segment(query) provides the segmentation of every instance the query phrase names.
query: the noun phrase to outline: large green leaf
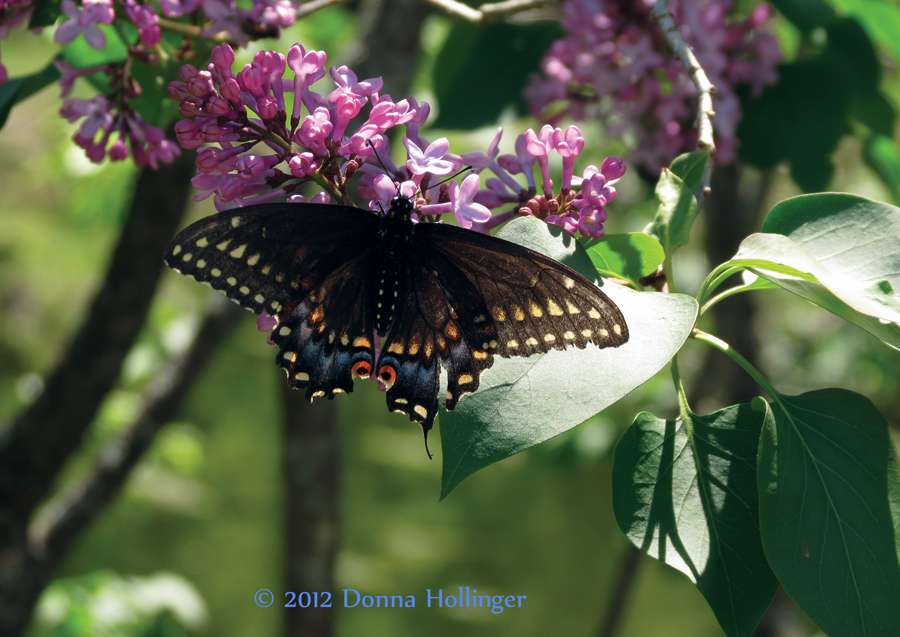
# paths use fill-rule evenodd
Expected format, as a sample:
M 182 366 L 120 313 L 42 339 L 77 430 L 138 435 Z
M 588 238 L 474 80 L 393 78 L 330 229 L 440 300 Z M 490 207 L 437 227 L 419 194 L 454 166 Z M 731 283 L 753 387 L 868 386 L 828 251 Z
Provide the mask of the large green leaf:
M 848 194 L 827 193 L 792 198 L 778 204 L 763 223 L 763 230 L 774 234 L 754 234 L 745 239 L 734 258 L 716 271 L 739 267 L 747 268 L 782 287 L 811 301 L 868 331 L 891 346 L 900 349 L 900 240 L 900 208 Z
M 869 310 L 890 309 L 885 305 L 875 302 L 862 290 L 825 270 L 814 257 L 792 240 L 781 235 L 763 234 L 752 234 L 742 243 L 736 256 L 728 265 L 745 267 L 785 289 L 814 303 L 869 332 L 892 347 L 900 349 L 900 325 L 888 319 L 861 312 L 855 305 Z M 897 294 L 877 287 L 879 295 L 886 297 Z
M 637 292 L 607 283 L 602 289 L 621 309 L 629 329 L 630 341 L 619 348 L 601 349 L 591 346 L 583 350 L 554 351 L 525 358 L 496 359 L 493 367 L 484 373 L 478 392 L 463 397 L 452 412 L 441 411 L 440 429 L 443 457 L 442 498 L 447 495 L 468 476 L 486 466 L 569 430 L 618 400 L 656 374 L 680 348 L 692 329 L 698 309 L 695 299 L 683 295 Z M 542 252 L 592 278 L 593 266 L 576 239 L 534 218 L 513 219 L 499 235 Z
M 900 562 L 897 551 L 900 540 L 900 470 L 885 420 L 868 399 L 856 393 L 839 389 L 826 389 L 795 396 L 777 396 L 773 404 L 774 422 L 766 422 L 760 446 L 759 463 L 760 527 L 764 549 L 770 565 L 789 594 L 820 627 L 832 637 L 865 635 L 871 637 L 900 635 Z
M 608 234 L 599 239 L 591 239 L 584 244 L 596 270 L 601 276 L 619 278 L 632 282 L 636 288 L 640 288 L 639 279 L 655 272 L 665 257 L 664 250 L 658 241 L 651 236 L 641 233 Z
M 756 464 L 759 437 L 764 421 L 773 419 L 765 401 L 757 398 L 753 403 L 733 406 L 703 417 L 692 413 L 675 421 L 660 419 L 647 412 L 640 413 L 616 446 L 613 471 L 613 509 L 620 528 L 640 550 L 688 575 L 705 597 L 727 636 L 750 635 L 766 610 L 779 585 L 766 560 L 759 533 Z

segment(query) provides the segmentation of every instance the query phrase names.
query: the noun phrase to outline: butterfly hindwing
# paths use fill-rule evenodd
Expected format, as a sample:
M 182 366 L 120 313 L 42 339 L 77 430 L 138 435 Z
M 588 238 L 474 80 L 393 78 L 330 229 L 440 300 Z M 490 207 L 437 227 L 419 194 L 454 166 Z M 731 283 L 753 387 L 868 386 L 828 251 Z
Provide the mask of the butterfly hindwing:
M 289 386 L 296 388 L 306 388 L 307 400 L 323 396 L 332 399 L 336 393 L 352 393 L 353 377 L 368 378 L 374 365 L 373 323 L 365 301 L 375 266 L 376 250 L 369 249 L 355 256 L 334 271 L 295 306 L 287 305 L 277 315 L 278 323 L 273 331 L 272 340 L 280 349 L 275 361 L 287 372 Z

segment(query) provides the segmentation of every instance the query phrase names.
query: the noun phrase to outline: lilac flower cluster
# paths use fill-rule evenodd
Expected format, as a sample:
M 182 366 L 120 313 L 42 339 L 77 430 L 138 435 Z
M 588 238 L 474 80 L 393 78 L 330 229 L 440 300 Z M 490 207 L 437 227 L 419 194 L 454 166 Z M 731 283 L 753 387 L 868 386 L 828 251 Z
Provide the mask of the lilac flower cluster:
M 563 25 L 569 35 L 554 44 L 542 62 L 543 77 L 534 77 L 526 93 L 533 112 L 553 122 L 564 116 L 580 119 L 599 117 L 612 137 L 634 136 L 634 149 L 630 160 L 654 172 L 681 153 L 693 148 L 695 141 L 696 91 L 679 62 L 673 59 L 659 30 L 649 16 L 654 0 L 567 0 L 563 6 Z M 670 8 L 683 38 L 691 46 L 712 83 L 717 87 L 714 122 L 718 163 L 729 163 L 735 159 L 736 146 L 735 133 L 740 116 L 740 104 L 733 88 L 747 84 L 757 96 L 765 86 L 777 82 L 776 67 L 782 57 L 776 40 L 769 30 L 772 11 L 766 3 L 758 4 L 749 17 L 741 21 L 730 21 L 728 15 L 733 0 L 671 0 Z
M 515 141 L 516 154 L 499 156 L 500 129 L 486 152 L 475 151 L 460 155 L 451 154 L 446 138 L 430 142 L 420 134 L 431 107 L 412 98 L 396 101 L 381 92 L 381 78 L 361 80 L 346 66 L 327 70 L 335 88 L 326 94 L 313 91 L 313 85 L 326 76 L 326 54 L 294 44 L 287 57 L 273 51 L 261 51 L 239 72 L 233 73 L 234 53 L 228 45 L 216 46 L 206 71 L 186 64 L 168 90 L 185 119 L 176 124 L 176 135 L 184 148 L 199 150 L 194 184 L 202 191 L 195 199 L 212 197 L 218 210 L 276 200 L 307 201 L 295 191 L 303 184 L 313 182 L 323 189 L 313 201 L 351 203 L 348 191 L 351 177 L 360 172 L 356 188 L 373 211 L 384 210 L 398 192 L 416 202 L 415 219 L 432 221 L 451 212 L 462 227 L 486 231 L 516 215 L 533 215 L 572 232 L 594 237 L 602 236 L 606 205 L 616 197 L 614 184 L 626 171 L 620 158 L 608 158 L 600 168 L 588 166 L 580 177 L 575 175 L 575 160 L 585 145 L 579 130 L 574 125 L 564 131 L 546 125 L 538 134 L 530 130 Z M 387 131 L 402 124 L 407 161 L 399 167 L 392 162 Z M 561 188 L 556 192 L 550 176 L 550 155 L 555 151 L 562 159 Z M 466 165 L 474 171 L 459 183 L 448 179 Z M 481 189 L 481 172 L 488 170 L 494 174 Z M 540 195 L 535 178 L 535 164 L 540 176 Z M 517 182 L 516 175 L 523 175 L 527 184 Z M 283 77 L 289 69 L 293 77 Z
M 89 100 L 68 100 L 61 110 L 61 115 L 71 121 L 83 120 L 74 139 L 91 161 L 99 162 L 108 157 L 115 162 L 133 154 L 136 164 L 156 167 L 158 163 L 171 161 L 179 152 L 177 145 L 164 139 L 163 131 L 146 123 L 129 104 L 130 99 L 140 93 L 140 86 L 127 74 L 135 57 L 153 65 L 158 63 L 156 47 L 162 40 L 161 14 L 166 18 L 177 18 L 196 13 L 192 23 L 206 25 L 201 28 L 182 23 L 175 25 L 181 32 L 193 30 L 196 38 L 217 38 L 243 45 L 258 37 L 277 35 L 279 29 L 293 24 L 301 5 L 291 0 L 253 0 L 238 6 L 234 0 L 159 0 L 158 4 L 136 0 L 62 0 L 60 7 L 62 19 L 54 35 L 56 44 L 67 45 L 82 35 L 91 48 L 100 49 L 106 48 L 107 38 L 101 27 L 124 21 L 132 23 L 138 30 L 137 40 L 129 46 L 127 61 L 86 69 L 75 69 L 64 62 L 55 62 L 62 73 L 61 83 L 64 98 L 68 95 L 76 78 L 101 72 L 110 75 L 114 82 L 114 93 Z M 6 39 L 9 29 L 27 26 L 39 0 L 0 0 L 0 40 Z M 0 63 L 0 85 L 8 81 L 8 70 Z M 117 18 L 116 3 L 120 5 Z
M 120 161 L 132 154 L 136 165 L 157 168 L 159 164 L 171 162 L 180 152 L 178 146 L 166 138 L 162 130 L 145 122 L 128 102 L 139 93 L 140 88 L 115 66 L 77 69 L 59 59 L 55 63 L 62 76 L 60 81 L 63 98 L 68 95 L 78 77 L 104 71 L 110 76 L 113 93 L 109 95 L 98 95 L 91 99 L 70 98 L 65 101 L 60 111 L 61 116 L 71 122 L 82 120 L 80 128 L 74 135 L 74 142 L 86 151 L 86 156 L 93 162 L 99 163 L 107 156 L 113 161 Z

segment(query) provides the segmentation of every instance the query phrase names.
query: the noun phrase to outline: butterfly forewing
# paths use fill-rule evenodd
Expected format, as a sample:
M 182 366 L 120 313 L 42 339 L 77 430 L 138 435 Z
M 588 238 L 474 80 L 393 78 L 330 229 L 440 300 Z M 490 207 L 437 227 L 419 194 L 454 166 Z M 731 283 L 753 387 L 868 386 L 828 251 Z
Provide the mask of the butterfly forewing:
M 229 210 L 199 221 L 180 232 L 169 246 L 164 260 L 170 267 L 222 291 L 235 302 L 257 313 L 276 314 L 282 305 L 300 300 L 350 257 L 377 244 L 377 221 L 373 215 L 357 209 L 340 206 L 274 204 Z
M 573 346 L 584 349 L 590 342 L 602 347 L 616 347 L 628 341 L 628 332 L 624 317 L 612 301 L 592 283 L 569 268 L 539 253 L 510 242 L 449 226 L 420 224 L 416 228 L 416 243 L 466 330 L 467 339 L 474 343 L 473 355 L 487 354 L 489 368 L 492 354 L 505 357 L 530 355 Z M 461 394 L 472 390 L 465 386 L 454 389 L 454 360 L 448 366 L 448 409 L 452 409 Z M 478 293 L 474 296 L 469 288 L 459 283 L 462 278 Z

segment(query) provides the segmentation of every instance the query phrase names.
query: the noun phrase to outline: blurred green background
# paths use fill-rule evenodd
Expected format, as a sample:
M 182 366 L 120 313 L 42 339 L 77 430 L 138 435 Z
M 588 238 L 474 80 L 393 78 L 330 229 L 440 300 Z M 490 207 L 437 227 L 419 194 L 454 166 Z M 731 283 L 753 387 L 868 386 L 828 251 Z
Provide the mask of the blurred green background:
M 417 609 L 340 609 L 337 614 L 339 635 L 597 635 L 628 548 L 611 514 L 611 452 L 617 439 L 641 409 L 673 417 L 674 398 L 667 370 L 621 402 L 565 435 L 479 472 L 440 503 L 440 436 L 430 436 L 435 461 L 426 459 L 418 426 L 389 413 L 374 383 L 358 383 L 354 395 L 337 400 L 343 441 L 342 534 L 336 574 L 338 589 L 351 588 L 370 595 L 415 595 Z M 218 637 L 280 634 L 284 613 L 303 613 L 283 606 L 284 525 L 279 384 L 284 376 L 273 364 L 274 352 L 248 315 L 221 349 L 176 421 L 165 427 L 117 500 L 75 548 L 40 603 L 32 635 L 214 635 Z M 64 349 L 102 275 L 137 173 L 128 163 L 91 166 L 71 141 L 72 127 L 56 115 L 60 103 L 55 85 L 15 109 L 0 137 L 0 418 L 10 419 L 40 392 L 42 377 Z M 829 386 L 845 387 L 869 395 L 894 426 L 899 418 L 900 357 L 863 332 L 782 292 L 760 296 L 761 357 L 768 377 L 786 394 Z M 128 359 L 125 372 L 60 485 L 85 471 L 93 454 L 132 421 L 141 404 L 141 392 L 166 358 L 184 346 L 207 301 L 208 289 L 168 272 L 146 329 Z M 711 611 L 686 577 L 644 556 L 619 635 L 721 635 Z M 351 14 L 337 8 L 311 16 L 281 41 L 326 48 L 335 65 L 355 36 Z M 641 230 L 656 210 L 647 187 L 629 173 L 610 209 L 609 232 Z M 426 609 L 425 589 L 453 592 L 463 585 L 491 595 L 528 595 L 524 606 L 495 615 L 484 609 Z M 850 137 L 835 156 L 838 171 L 832 187 L 890 202 L 890 194 L 859 160 L 859 149 Z M 55 51 L 49 36 L 15 33 L 3 46 L 3 63 L 22 74 L 44 67 Z M 429 19 L 416 96 L 428 100 L 435 54 L 449 27 L 444 18 Z M 696 245 L 677 255 L 680 288 L 694 293 L 709 266 Z M 451 136 L 451 149 L 460 152 L 486 147 L 494 131 Z M 681 370 L 690 386 L 704 359 L 702 345 L 688 344 Z M 799 191 L 783 172 L 777 172 L 764 209 Z M 597 135 L 589 152 L 600 157 L 624 151 L 620 144 Z M 509 153 L 514 136 L 534 123 L 509 119 L 504 151 Z M 253 602 L 257 589 L 274 591 L 274 606 L 260 609 Z M 190 221 L 213 212 L 211 202 L 195 204 Z M 256 48 L 277 48 L 270 40 Z

